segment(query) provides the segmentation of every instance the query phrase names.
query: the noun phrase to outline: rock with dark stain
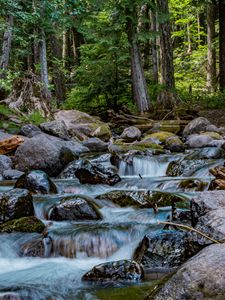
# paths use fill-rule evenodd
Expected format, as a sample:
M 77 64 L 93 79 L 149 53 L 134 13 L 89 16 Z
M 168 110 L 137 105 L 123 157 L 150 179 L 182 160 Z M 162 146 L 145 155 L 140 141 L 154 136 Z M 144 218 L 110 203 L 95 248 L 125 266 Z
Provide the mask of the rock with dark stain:
M 109 262 L 101 264 L 96 266 L 90 271 L 83 275 L 82 280 L 86 281 L 105 282 L 111 282 L 122 281 L 135 282 L 139 281 L 144 277 L 143 270 L 139 264 L 137 262 L 129 260 L 121 260 L 119 261 Z

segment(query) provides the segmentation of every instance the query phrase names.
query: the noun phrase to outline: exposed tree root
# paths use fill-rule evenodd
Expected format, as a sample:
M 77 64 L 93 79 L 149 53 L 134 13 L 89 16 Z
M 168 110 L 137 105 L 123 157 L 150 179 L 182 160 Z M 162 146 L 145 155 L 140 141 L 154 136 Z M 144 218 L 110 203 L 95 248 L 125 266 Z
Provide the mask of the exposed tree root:
M 4 100 L 0 101 L 0 103 L 4 103 L 8 105 L 10 109 L 14 110 L 20 114 L 25 116 L 25 113 L 31 114 L 34 111 L 38 111 L 45 117 L 51 117 L 50 101 L 51 97 L 45 90 L 38 76 L 31 72 L 27 72 L 24 77 L 15 80 L 11 94 Z

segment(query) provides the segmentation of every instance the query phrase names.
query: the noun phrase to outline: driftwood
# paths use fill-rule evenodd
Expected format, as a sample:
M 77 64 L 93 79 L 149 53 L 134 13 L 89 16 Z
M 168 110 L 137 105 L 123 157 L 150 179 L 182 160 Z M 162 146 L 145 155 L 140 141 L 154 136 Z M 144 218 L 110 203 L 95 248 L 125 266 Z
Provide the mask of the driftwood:
M 196 233 L 213 242 L 213 243 L 220 244 L 221 242 L 222 241 L 218 241 L 208 236 L 202 232 L 192 227 L 186 225 L 170 222 L 160 222 L 162 221 L 158 222 L 158 224 L 163 225 L 167 225 L 177 227 L 179 227 L 185 230 L 196 232 Z
M 21 145 L 24 141 L 24 139 L 19 136 L 13 136 L 13 137 L 0 141 L 0 153 L 1 155 L 10 153 L 16 150 L 20 144 Z
M 119 113 L 115 113 L 114 111 L 110 110 L 108 112 L 108 116 L 110 120 L 110 122 L 116 125 L 116 126 L 125 125 L 141 125 L 141 124 L 145 125 L 146 123 L 153 124 L 153 121 L 146 117 L 142 116 L 136 116 L 125 113 L 124 114 L 121 110 Z
M 51 115 L 50 104 L 50 95 L 47 94 L 41 82 L 39 77 L 31 72 L 27 72 L 24 77 L 19 78 L 14 81 L 13 88 L 11 93 L 7 99 L 0 101 L 0 102 L 8 105 L 10 109 L 14 110 L 18 113 L 25 116 L 24 112 L 29 114 L 35 111 L 39 111 L 44 117 L 48 117 Z

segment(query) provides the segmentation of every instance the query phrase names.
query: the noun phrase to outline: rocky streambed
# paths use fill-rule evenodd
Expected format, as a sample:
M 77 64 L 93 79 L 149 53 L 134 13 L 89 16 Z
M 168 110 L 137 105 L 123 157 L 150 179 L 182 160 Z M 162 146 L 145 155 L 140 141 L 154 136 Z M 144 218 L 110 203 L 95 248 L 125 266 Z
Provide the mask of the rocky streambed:
M 0 156 L 0 299 L 125 299 L 224 299 L 225 295 L 224 281 L 225 269 L 223 265 L 225 229 L 225 194 L 223 190 L 225 174 L 223 166 L 225 157 L 224 146 L 224 129 L 215 127 L 202 117 L 190 122 L 185 129 L 167 125 L 167 131 L 160 130 L 159 124 L 145 132 L 133 126 L 125 129 L 120 135 L 112 134 L 108 125 L 88 115 L 74 111 L 58 112 L 55 120 L 38 126 L 26 125 L 21 128 L 19 138 L 1 132 L 0 150 L 5 154 Z

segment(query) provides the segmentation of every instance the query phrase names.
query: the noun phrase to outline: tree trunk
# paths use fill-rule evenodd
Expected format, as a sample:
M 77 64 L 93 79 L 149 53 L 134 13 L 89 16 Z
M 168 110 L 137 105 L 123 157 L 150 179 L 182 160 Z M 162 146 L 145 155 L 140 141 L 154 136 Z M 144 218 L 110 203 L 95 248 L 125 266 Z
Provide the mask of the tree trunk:
M 169 16 L 168 0 L 157 0 L 157 3 L 159 15 L 159 20 L 165 20 L 160 22 L 159 26 L 160 34 L 160 42 L 161 54 L 162 76 L 162 82 L 166 87 L 168 89 L 173 89 L 175 86 L 174 72 L 173 59 L 173 52 L 171 38 L 171 32 Z
M 44 30 L 42 29 L 41 33 L 40 50 L 40 56 L 41 74 L 41 80 L 43 84 L 44 91 L 46 95 L 46 98 L 51 98 L 51 94 L 49 90 L 48 70 L 47 61 L 46 41 Z
M 65 68 L 67 64 L 68 52 L 68 32 L 64 31 L 63 34 L 63 41 L 62 50 L 63 64 L 64 68 Z
M 0 62 L 0 66 L 1 72 L 0 77 L 4 76 L 4 71 L 7 70 L 9 62 L 11 48 L 12 38 L 13 21 L 13 16 L 9 16 L 7 22 L 7 28 L 5 32 L 3 37 L 2 54 Z
M 153 74 L 153 79 L 155 84 L 159 83 L 158 82 L 158 60 L 157 43 L 157 39 L 155 33 L 156 35 L 157 29 L 156 16 L 156 12 L 153 12 L 151 9 L 150 13 L 151 25 L 151 32 L 152 32 L 154 36 L 151 41 L 152 43 L 152 47 L 151 45 L 152 51 L 152 56 Z
M 57 105 L 60 106 L 65 100 L 65 80 L 64 75 L 62 71 L 60 65 L 61 60 L 62 62 L 62 48 L 59 42 L 59 41 L 54 34 L 52 34 L 51 39 L 51 44 L 53 59 L 53 79 L 55 90 L 55 94 L 57 101 Z
M 75 62 L 79 65 L 80 63 L 80 58 L 81 54 L 80 53 L 80 49 L 79 49 L 81 45 L 85 43 L 83 35 L 74 27 L 72 29 L 72 36 L 73 50 L 73 54 Z
M 215 34 L 216 36 L 215 29 L 215 23 L 216 9 L 215 5 L 211 4 L 207 4 L 207 33 L 208 53 L 207 76 L 207 87 L 209 91 L 210 92 L 214 92 L 216 89 L 216 58 L 215 39 Z
M 219 75 L 220 76 L 219 80 L 220 86 L 220 90 L 223 91 L 225 90 L 225 0 L 219 0 L 219 52 L 220 50 L 219 59 L 220 57 L 219 66 L 220 70 Z
M 142 65 L 141 59 L 140 52 L 136 39 L 136 30 L 135 30 L 131 20 L 127 20 L 128 35 L 128 39 L 130 44 L 131 62 L 132 85 L 133 92 L 135 101 L 136 101 L 139 112 L 142 113 L 150 110 L 150 102 L 149 97 L 147 91 L 147 87 L 145 79 L 144 72 Z

